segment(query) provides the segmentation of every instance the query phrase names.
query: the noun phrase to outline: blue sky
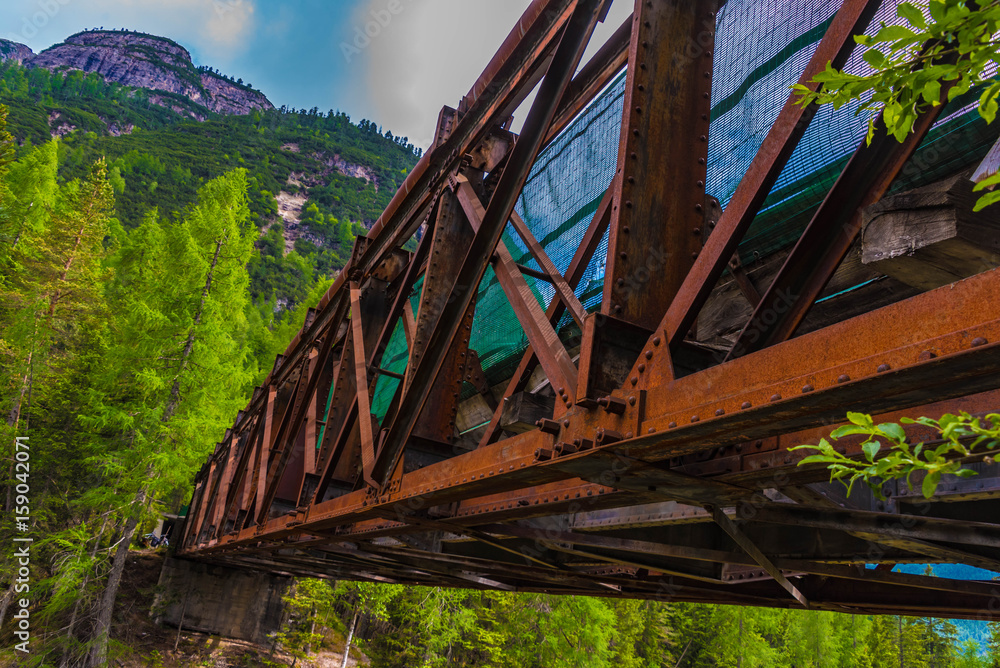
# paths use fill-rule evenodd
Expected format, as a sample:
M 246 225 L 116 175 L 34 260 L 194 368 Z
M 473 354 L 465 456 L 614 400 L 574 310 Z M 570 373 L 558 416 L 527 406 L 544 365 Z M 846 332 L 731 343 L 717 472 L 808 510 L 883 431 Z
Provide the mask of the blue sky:
M 255 85 L 275 104 L 299 108 L 341 109 L 356 121 L 366 117 L 424 147 L 429 143 L 440 107 L 457 105 L 531 0 L 4 0 L 0 5 L 0 37 L 24 43 L 37 52 L 82 29 L 98 27 L 131 29 L 169 37 L 187 47 L 197 65 L 208 65 Z M 631 13 L 632 1 L 617 0 L 607 21 L 595 35 L 593 50 Z M 375 36 L 365 40 L 365 29 Z

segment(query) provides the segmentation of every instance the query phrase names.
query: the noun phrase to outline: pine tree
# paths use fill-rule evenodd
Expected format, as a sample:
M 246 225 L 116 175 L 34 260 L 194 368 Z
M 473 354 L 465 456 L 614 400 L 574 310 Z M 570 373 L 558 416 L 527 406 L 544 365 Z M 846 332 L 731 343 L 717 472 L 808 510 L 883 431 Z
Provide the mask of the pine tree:
M 95 442 L 95 455 L 107 480 L 116 480 L 113 494 L 116 518 L 114 531 L 121 537 L 96 614 L 97 618 L 89 665 L 96 667 L 105 664 L 112 609 L 131 540 L 151 500 L 189 482 L 200 460 L 208 454 L 245 399 L 252 373 L 246 361 L 245 336 L 248 276 L 245 268 L 253 248 L 246 194 L 246 173 L 239 169 L 204 185 L 199 192 L 198 202 L 181 223 L 163 229 L 152 216 L 124 242 L 115 266 L 119 276 L 111 295 L 116 315 L 105 352 L 106 374 L 95 380 L 85 421 L 95 433 L 117 433 L 115 447 L 108 449 L 106 439 Z
M 898 619 L 893 617 L 880 615 L 872 617 L 872 622 L 865 640 L 865 647 L 868 659 L 872 668 L 898 668 L 900 662 L 899 657 L 899 648 Z

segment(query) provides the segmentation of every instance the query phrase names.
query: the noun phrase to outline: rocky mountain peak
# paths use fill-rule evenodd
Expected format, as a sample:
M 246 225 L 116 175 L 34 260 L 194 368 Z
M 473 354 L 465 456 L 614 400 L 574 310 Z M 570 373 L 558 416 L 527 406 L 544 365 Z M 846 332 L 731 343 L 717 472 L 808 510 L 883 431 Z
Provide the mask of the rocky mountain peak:
M 30 48 L 23 44 L 4 39 L 0 39 L 0 61 L 9 60 L 13 60 L 22 63 L 34 56 L 33 52 Z
M 15 59 L 29 67 L 42 67 L 54 71 L 78 70 L 97 73 L 110 82 L 180 95 L 216 113 L 237 115 L 249 113 L 255 109 L 272 109 L 273 105 L 262 93 L 209 70 L 195 67 L 187 50 L 170 39 L 138 32 L 94 30 L 77 33 L 35 55 L 24 45 L 0 40 L 0 59 Z M 153 96 L 155 102 L 169 106 L 170 101 Z

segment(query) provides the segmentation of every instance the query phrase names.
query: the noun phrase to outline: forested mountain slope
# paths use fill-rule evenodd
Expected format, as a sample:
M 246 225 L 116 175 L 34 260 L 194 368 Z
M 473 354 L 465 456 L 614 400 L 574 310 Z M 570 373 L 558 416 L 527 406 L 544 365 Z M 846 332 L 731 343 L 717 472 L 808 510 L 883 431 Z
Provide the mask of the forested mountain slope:
M 65 44 L 48 50 L 19 65 L 13 58 L 0 63 L 0 101 L 9 108 L 8 128 L 21 150 L 60 138 L 60 179 L 79 178 L 98 157 L 106 157 L 110 180 L 116 191 L 115 215 L 127 229 L 135 227 L 155 208 L 164 220 L 174 219 L 193 203 L 198 186 L 236 167 L 247 169 L 249 205 L 254 223 L 260 231 L 259 252 L 251 261 L 252 293 L 255 302 L 274 300 L 279 309 L 299 304 L 319 275 L 334 275 L 349 255 L 354 236 L 376 219 L 419 156 L 419 148 L 366 120 L 356 124 L 342 112 L 247 107 L 235 110 L 247 113 L 216 113 L 179 92 L 139 88 L 78 69 L 35 67 L 38 62 L 49 63 Z M 150 69 L 147 59 L 136 65 L 124 65 L 117 50 L 115 64 L 93 64 L 126 81 L 162 84 L 161 78 L 137 74 Z M 167 40 L 128 33 L 139 54 L 148 59 L 151 48 L 137 48 L 155 39 L 166 44 L 164 53 L 187 52 Z M 125 33 L 93 33 L 76 35 L 69 42 L 115 38 L 120 41 Z M 229 80 L 205 69 L 202 80 Z

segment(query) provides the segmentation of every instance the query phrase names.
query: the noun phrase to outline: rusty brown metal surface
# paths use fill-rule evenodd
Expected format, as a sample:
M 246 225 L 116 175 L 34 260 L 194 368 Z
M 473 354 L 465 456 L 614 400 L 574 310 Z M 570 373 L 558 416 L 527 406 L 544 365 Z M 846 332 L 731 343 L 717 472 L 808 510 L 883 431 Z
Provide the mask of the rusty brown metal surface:
M 701 247 L 708 141 L 712 63 L 715 22 L 715 2 L 688 0 L 674 3 L 637 3 L 633 18 L 625 92 L 617 171 L 620 207 L 614 212 L 610 229 L 602 312 L 652 330 L 657 324 L 682 283 Z
M 704 193 L 706 143 L 712 21 L 707 2 L 636 3 L 634 14 L 574 77 L 584 47 L 607 1 L 535 0 L 467 97 L 442 113 L 434 146 L 413 171 L 367 238 L 360 237 L 347 266 L 198 474 L 179 555 L 250 569 L 399 583 L 892 614 L 976 617 L 996 600 L 987 584 L 896 573 L 893 564 L 960 562 L 1000 572 L 1000 465 L 975 461 L 972 479 L 946 478 L 930 500 L 898 480 L 884 484 L 880 498 L 861 485 L 850 491 L 830 483 L 824 467 L 797 465 L 806 454 L 790 448 L 827 437 L 851 409 L 873 414 L 878 422 L 964 411 L 980 416 L 1000 410 L 1000 317 L 994 307 L 1000 270 L 983 271 L 973 277 L 788 339 L 798 314 L 813 301 L 791 300 L 790 327 L 761 316 L 778 287 L 819 285 L 837 267 L 846 245 L 825 243 L 832 221 L 855 221 L 861 205 L 881 194 L 913 146 L 875 143 L 846 171 L 801 242 L 811 253 L 789 258 L 804 270 L 782 273 L 763 297 L 738 265 L 730 267 L 749 302 L 761 302 L 746 331 L 761 329 L 766 345 L 747 346 L 733 359 L 687 334 L 815 110 L 787 103 L 704 246 L 702 238 L 716 215 Z M 512 208 L 540 146 L 558 134 L 627 61 L 629 65 L 618 172 L 564 275 Z M 476 289 L 490 263 L 530 344 L 512 375 L 492 388 L 466 333 L 473 323 Z M 879 2 L 846 0 L 801 78 L 846 59 Z M 610 236 L 602 312 L 586 314 L 574 293 L 606 231 Z M 381 369 L 382 353 L 400 326 L 410 354 L 405 374 Z M 512 109 L 541 80 L 541 88 L 520 138 L 504 129 Z M 515 263 L 500 237 L 510 222 L 541 269 L 527 270 Z M 371 396 L 382 377 L 400 382 L 383 419 L 371 414 Z M 557 295 L 545 310 L 524 277 L 550 281 Z M 424 221 L 429 228 L 413 254 L 399 248 Z M 862 457 L 860 438 L 837 441 L 844 455 Z M 909 437 L 934 445 L 935 433 L 910 424 Z M 415 311 L 409 296 L 422 278 L 422 293 Z M 653 272 L 649 252 L 668 248 Z M 702 47 L 697 57 L 683 56 L 692 39 Z M 574 322 L 556 330 L 567 309 Z

